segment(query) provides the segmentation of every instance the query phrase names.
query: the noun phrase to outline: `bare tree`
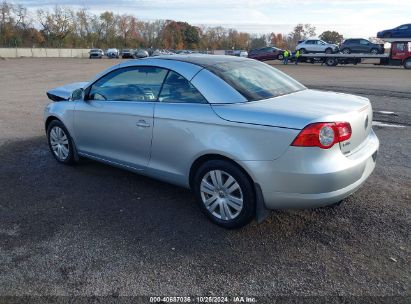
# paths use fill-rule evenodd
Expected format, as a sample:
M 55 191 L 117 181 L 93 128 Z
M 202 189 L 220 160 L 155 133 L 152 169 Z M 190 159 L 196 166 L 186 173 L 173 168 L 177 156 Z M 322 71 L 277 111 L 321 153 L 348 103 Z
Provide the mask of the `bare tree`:
M 43 31 L 51 44 L 54 46 L 62 47 L 64 40 L 74 29 L 72 17 L 73 15 L 70 9 L 56 6 L 52 12 L 39 9 L 37 12 L 39 23 L 43 26 Z

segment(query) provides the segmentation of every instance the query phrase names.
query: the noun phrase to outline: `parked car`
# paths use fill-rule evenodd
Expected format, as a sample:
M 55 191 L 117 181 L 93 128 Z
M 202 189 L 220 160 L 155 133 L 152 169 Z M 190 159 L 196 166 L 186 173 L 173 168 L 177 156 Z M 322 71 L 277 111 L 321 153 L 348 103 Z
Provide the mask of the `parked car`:
M 242 50 L 240 51 L 238 56 L 241 57 L 243 57 L 247 58 L 248 56 L 248 52 L 244 50 Z
M 90 59 L 95 58 L 101 59 L 104 55 L 104 54 L 103 50 L 99 49 L 91 49 L 89 52 L 89 57 Z
M 124 58 L 133 58 L 133 53 L 135 52 L 131 49 L 123 49 L 121 52 L 121 57 Z
M 181 55 L 188 54 L 192 54 L 193 52 L 189 50 L 179 50 L 175 53 Z
M 74 163 L 80 156 L 90 158 L 192 189 L 203 211 L 215 223 L 227 228 L 241 227 L 255 218 L 262 219 L 266 209 L 289 208 L 310 208 L 337 203 L 357 190 L 367 179 L 374 169 L 379 142 L 372 129 L 372 106 L 367 98 L 346 94 L 311 90 L 269 65 L 253 60 L 234 56 L 202 55 L 179 55 L 133 60 L 111 67 L 88 82 L 75 83 L 48 91 L 47 96 L 56 102 L 47 105 L 44 114 L 48 142 L 51 153 L 58 162 L 65 164 Z
M 384 46 L 382 45 L 373 43 L 365 39 L 359 38 L 355 39 L 348 39 L 344 40 L 340 46 L 341 52 L 345 54 L 356 53 L 363 53 L 380 54 L 384 53 Z
M 277 59 L 282 60 L 283 56 L 284 50 L 274 47 L 264 47 L 266 48 L 252 49 L 248 54 L 248 58 L 250 58 L 255 59 L 260 61 L 273 60 Z
M 411 38 L 411 24 L 404 24 L 395 28 L 381 31 L 377 33 L 377 38 Z
M 110 58 L 119 58 L 120 53 L 118 49 L 114 48 L 111 48 L 106 51 L 106 54 L 109 59 Z
M 139 49 L 134 51 L 134 58 L 144 58 L 149 57 L 149 55 L 148 51 L 147 51 L 143 49 Z
M 154 56 L 167 55 L 173 55 L 174 53 L 167 50 L 161 49 L 157 49 L 153 51 L 150 56 Z
M 339 50 L 338 46 L 334 44 L 330 44 L 322 40 L 318 39 L 308 39 L 301 42 L 296 46 L 296 50 L 300 50 L 301 53 L 325 53 L 329 54 L 337 52 Z

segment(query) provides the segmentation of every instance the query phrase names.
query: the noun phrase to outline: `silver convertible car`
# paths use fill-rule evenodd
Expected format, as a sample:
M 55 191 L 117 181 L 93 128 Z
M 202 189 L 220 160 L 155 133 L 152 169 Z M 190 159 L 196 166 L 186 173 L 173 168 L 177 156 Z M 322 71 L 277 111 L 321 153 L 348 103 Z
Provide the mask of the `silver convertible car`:
M 267 64 L 241 57 L 208 55 L 172 55 L 124 62 L 108 69 L 90 81 L 71 84 L 48 91 L 47 96 L 54 101 L 45 108 L 45 124 L 50 150 L 58 162 L 65 164 L 73 163 L 82 156 L 130 170 L 171 183 L 192 189 L 205 214 L 214 222 L 226 228 L 237 228 L 249 223 L 252 219 L 263 220 L 270 209 L 287 208 L 308 208 L 336 204 L 359 188 L 374 170 L 379 142 L 372 129 L 372 108 L 368 99 L 346 94 L 311 90 Z

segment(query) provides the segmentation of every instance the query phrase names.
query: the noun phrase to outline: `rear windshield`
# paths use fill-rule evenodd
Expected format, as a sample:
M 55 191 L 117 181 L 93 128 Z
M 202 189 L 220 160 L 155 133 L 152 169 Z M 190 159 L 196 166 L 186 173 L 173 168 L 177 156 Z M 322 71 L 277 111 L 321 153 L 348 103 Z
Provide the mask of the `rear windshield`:
M 306 87 L 290 77 L 267 64 L 252 60 L 245 60 L 243 61 L 235 61 L 219 63 L 215 65 L 210 65 L 206 67 L 207 69 L 215 74 L 225 81 L 240 93 L 249 101 L 255 101 L 279 96 L 299 91 L 306 89 Z

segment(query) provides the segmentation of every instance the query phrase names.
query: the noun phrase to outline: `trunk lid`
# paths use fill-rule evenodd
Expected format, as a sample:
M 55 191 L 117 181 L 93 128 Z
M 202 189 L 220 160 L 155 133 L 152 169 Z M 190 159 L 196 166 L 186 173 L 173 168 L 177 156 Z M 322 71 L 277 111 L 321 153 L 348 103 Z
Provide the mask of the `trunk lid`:
M 88 83 L 89 82 L 74 82 L 76 83 L 72 83 L 52 89 L 50 90 L 46 93 L 49 99 L 55 101 L 62 101 L 69 100 L 73 91 L 80 88 L 84 88 Z
M 340 144 L 341 149 L 344 154 L 348 154 L 361 145 L 370 132 L 372 119 L 372 109 L 369 100 L 366 98 L 343 93 L 329 92 L 314 90 L 305 90 L 294 93 L 259 101 L 231 104 L 213 104 L 212 106 L 217 115 L 228 121 L 285 128 L 296 129 L 301 130 L 310 123 L 319 122 L 328 122 L 345 121 L 351 123 L 352 134 L 350 139 Z M 367 126 L 364 125 L 367 119 Z

